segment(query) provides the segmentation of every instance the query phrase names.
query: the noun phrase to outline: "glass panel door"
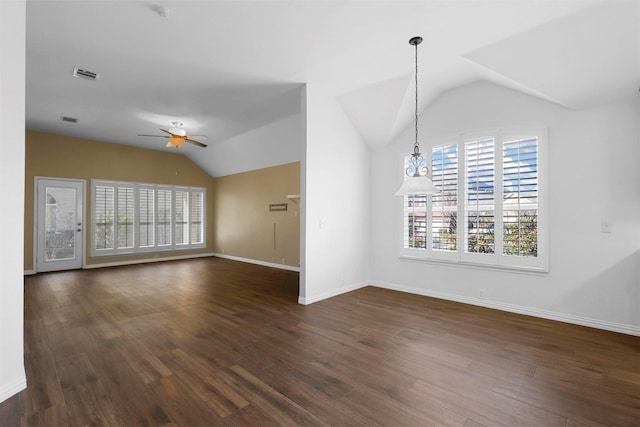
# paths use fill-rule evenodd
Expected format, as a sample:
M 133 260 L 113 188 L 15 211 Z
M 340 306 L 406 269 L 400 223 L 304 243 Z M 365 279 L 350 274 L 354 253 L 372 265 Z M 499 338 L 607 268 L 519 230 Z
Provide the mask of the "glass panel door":
M 84 181 L 77 181 L 37 178 L 37 226 L 36 264 L 38 272 L 82 268 L 83 243 L 83 205 Z

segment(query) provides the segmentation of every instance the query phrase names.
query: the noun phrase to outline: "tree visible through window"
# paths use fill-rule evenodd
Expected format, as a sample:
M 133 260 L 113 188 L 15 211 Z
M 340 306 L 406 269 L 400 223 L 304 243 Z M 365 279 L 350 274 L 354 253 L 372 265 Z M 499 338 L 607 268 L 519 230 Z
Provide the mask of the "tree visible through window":
M 205 226 L 205 190 L 200 188 L 188 188 L 105 181 L 92 181 L 92 256 L 98 256 L 128 253 L 149 252 L 173 249 L 200 248 L 205 246 L 204 234 Z
M 406 225 L 404 228 L 404 247 L 415 249 L 425 249 L 427 240 L 426 237 L 426 226 L 427 222 L 426 207 L 426 195 L 410 195 L 404 197 L 404 212 Z M 404 169 L 408 175 L 412 175 L 414 164 L 411 160 L 411 156 L 406 156 L 404 163 Z M 424 155 L 417 159 L 417 165 L 423 165 L 426 161 Z
M 465 188 L 466 192 L 465 201 L 465 251 L 471 253 L 495 253 L 495 247 L 494 213 L 495 181 L 494 138 L 484 138 L 465 142 Z
M 432 219 L 431 223 L 432 249 L 438 251 L 453 252 L 457 251 L 457 210 L 458 188 L 458 166 L 457 145 L 452 144 L 434 147 L 432 151 L 432 182 L 440 189 L 440 193 L 432 195 Z
M 538 138 L 513 139 L 503 143 L 503 252 L 508 255 L 527 256 L 536 257 L 538 252 Z
M 456 261 L 539 269 L 546 269 L 546 258 L 540 256 L 540 242 L 545 239 L 539 224 L 546 211 L 542 209 L 540 188 L 541 170 L 540 154 L 545 140 L 543 131 L 529 131 L 513 136 L 503 131 L 472 138 L 459 138 L 448 143 L 432 147 L 430 159 L 432 180 L 440 192 L 429 197 L 425 195 L 404 196 L 403 247 L 401 253 L 406 256 L 421 258 L 447 259 Z M 405 158 L 405 169 L 409 159 Z
M 159 189 L 156 191 L 157 197 L 157 203 L 158 207 L 157 212 L 157 246 L 167 246 L 172 244 L 172 234 L 171 230 L 172 226 L 172 191 L 170 190 Z
M 115 227 L 114 221 L 115 215 L 115 187 L 111 186 L 95 185 L 93 188 L 94 198 L 93 221 L 94 229 L 94 248 L 100 250 L 111 249 L 115 249 L 114 233 Z

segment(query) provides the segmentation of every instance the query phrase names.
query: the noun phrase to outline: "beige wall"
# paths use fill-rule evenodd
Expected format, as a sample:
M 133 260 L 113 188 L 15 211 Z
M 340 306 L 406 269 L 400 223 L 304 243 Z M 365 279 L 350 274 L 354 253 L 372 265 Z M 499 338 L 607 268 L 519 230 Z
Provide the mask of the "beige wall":
M 300 195 L 300 161 L 283 165 L 215 178 L 215 209 L 213 226 L 216 230 L 213 246 L 214 252 L 222 254 L 295 267 L 299 267 L 300 229 L 298 200 L 289 200 L 286 195 Z M 269 211 L 269 204 L 288 204 L 288 211 Z
M 206 249 L 163 253 L 159 255 L 143 255 L 91 258 L 88 245 L 86 245 L 87 264 L 107 263 L 212 252 L 215 233 L 214 180 L 183 154 L 138 148 L 31 131 L 26 131 L 25 209 L 24 244 L 25 271 L 34 269 L 33 259 L 34 225 L 34 185 L 36 176 L 62 178 L 81 179 L 86 181 L 86 201 L 90 201 L 90 179 L 101 179 L 158 184 L 194 186 L 206 188 L 207 245 Z M 89 242 L 90 227 L 85 227 L 85 242 Z M 86 203 L 87 209 L 87 218 L 91 218 L 90 203 Z

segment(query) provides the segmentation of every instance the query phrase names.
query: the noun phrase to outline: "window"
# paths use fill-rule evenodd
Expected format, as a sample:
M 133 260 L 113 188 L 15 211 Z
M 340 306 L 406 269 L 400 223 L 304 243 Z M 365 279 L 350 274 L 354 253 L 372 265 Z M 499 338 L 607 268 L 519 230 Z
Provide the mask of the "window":
M 190 196 L 190 243 L 204 243 L 204 231 L 203 226 L 204 220 L 203 216 L 204 208 L 204 200 L 202 192 L 195 191 L 190 191 Z
M 537 257 L 538 247 L 538 143 L 537 138 L 525 138 L 506 141 L 503 146 L 503 254 L 528 257 Z
M 432 148 L 432 181 L 442 192 L 432 195 L 431 212 L 431 247 L 433 251 L 452 252 L 457 252 L 457 209 L 458 187 L 458 170 L 457 145 L 451 144 Z
M 115 229 L 113 221 L 115 214 L 115 187 L 111 186 L 96 185 L 92 185 L 93 197 L 93 234 L 94 238 L 93 247 L 99 250 L 107 250 L 115 248 L 115 243 L 113 238 Z
M 150 252 L 157 252 L 165 250 L 192 249 L 205 247 L 205 190 L 201 188 L 189 188 L 94 180 L 92 184 L 92 237 L 91 256 L 98 256 Z
M 188 201 L 189 191 L 175 191 L 175 226 L 174 233 L 176 245 L 184 245 L 189 243 L 189 224 L 188 220 L 189 216 L 189 206 Z
M 465 142 L 465 225 L 466 229 L 464 235 L 465 239 L 464 250 L 468 253 L 495 253 L 495 239 L 494 235 L 495 215 L 494 209 L 495 203 L 495 175 L 494 148 L 495 142 L 494 138 L 484 138 Z
M 155 192 L 153 188 L 143 188 L 145 187 L 139 189 L 139 219 L 138 223 L 139 239 L 139 246 L 146 248 L 154 247 L 155 243 Z
M 116 189 L 117 196 L 116 203 L 117 220 L 116 221 L 117 243 L 117 248 L 129 249 L 134 247 L 134 189 L 131 187 L 118 186 Z
M 445 260 L 458 263 L 489 265 L 499 267 L 546 271 L 545 231 L 546 207 L 544 203 L 544 155 L 547 133 L 543 130 L 490 132 L 472 137 L 463 136 L 432 147 L 429 159 L 423 159 L 431 165 L 431 179 L 441 192 L 432 196 L 420 195 L 405 196 L 403 206 L 403 241 L 400 256 L 430 260 Z M 410 157 L 405 157 L 405 169 Z
M 156 242 L 157 246 L 161 247 L 170 246 L 172 243 L 172 191 L 168 189 L 157 189 L 156 192 L 158 209 L 157 207 L 156 224 L 157 238 Z

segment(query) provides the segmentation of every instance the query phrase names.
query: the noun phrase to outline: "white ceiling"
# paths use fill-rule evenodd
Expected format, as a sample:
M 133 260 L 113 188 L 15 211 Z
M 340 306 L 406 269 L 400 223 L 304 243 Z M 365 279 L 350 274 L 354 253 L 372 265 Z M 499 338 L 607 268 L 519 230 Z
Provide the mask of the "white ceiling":
M 180 120 L 189 132 L 208 135 L 208 149 L 186 146 L 181 150 L 214 176 L 218 174 L 213 161 L 216 146 L 245 133 L 299 113 L 298 93 L 301 83 L 320 84 L 336 98 L 365 141 L 373 147 L 385 145 L 412 122 L 414 52 L 407 40 L 418 34 L 426 39 L 418 48 L 421 110 L 447 90 L 481 80 L 487 80 L 573 108 L 586 108 L 637 97 L 640 84 L 640 0 L 607 1 L 589 0 L 435 1 L 115 1 L 45 1 L 27 0 L 27 128 L 36 130 L 147 148 L 163 149 L 163 139 L 137 137 L 137 133 L 160 134 L 158 128 L 169 128 L 171 120 Z M 100 74 L 95 82 L 72 77 L 74 65 Z M 79 118 L 75 125 L 61 121 L 61 115 Z M 274 153 L 284 148 L 272 141 Z

